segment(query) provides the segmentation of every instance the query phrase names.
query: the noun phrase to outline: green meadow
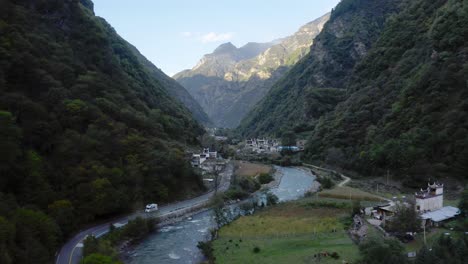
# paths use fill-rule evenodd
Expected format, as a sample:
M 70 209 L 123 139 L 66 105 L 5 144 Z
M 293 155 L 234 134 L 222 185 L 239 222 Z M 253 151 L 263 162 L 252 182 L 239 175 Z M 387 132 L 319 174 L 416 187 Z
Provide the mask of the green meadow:
M 352 262 L 358 258 L 358 249 L 348 236 L 345 230 L 346 223 L 345 218 L 349 218 L 350 212 L 350 204 L 343 203 L 339 204 L 330 202 L 328 207 L 319 207 L 313 206 L 312 199 L 308 198 L 293 202 L 289 202 L 265 209 L 252 216 L 242 217 L 220 230 L 218 239 L 213 242 L 214 253 L 216 258 L 216 263 L 341 263 L 345 261 Z M 336 256 L 319 257 L 319 253 L 331 254 L 336 252 Z

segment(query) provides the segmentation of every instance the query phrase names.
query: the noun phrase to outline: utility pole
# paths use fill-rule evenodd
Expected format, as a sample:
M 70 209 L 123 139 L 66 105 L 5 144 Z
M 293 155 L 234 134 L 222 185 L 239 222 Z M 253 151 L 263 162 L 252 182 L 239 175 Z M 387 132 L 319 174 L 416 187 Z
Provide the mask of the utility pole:
M 426 245 L 426 233 L 425 229 L 426 223 L 424 222 L 423 226 L 424 240 L 424 245 Z

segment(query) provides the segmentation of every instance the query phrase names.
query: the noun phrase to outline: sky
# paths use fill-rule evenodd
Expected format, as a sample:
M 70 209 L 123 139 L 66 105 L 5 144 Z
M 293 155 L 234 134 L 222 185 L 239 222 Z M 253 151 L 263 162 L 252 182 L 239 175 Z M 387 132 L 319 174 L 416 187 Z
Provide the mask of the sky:
M 303 25 L 328 12 L 338 4 L 339 0 L 174 0 L 93 0 L 96 15 L 105 18 L 116 30 L 122 37 L 137 47 L 142 54 L 171 77 L 182 70 L 192 68 L 204 55 L 212 52 L 219 45 L 227 42 L 231 42 L 238 47 L 250 42 L 267 42 L 293 34 Z

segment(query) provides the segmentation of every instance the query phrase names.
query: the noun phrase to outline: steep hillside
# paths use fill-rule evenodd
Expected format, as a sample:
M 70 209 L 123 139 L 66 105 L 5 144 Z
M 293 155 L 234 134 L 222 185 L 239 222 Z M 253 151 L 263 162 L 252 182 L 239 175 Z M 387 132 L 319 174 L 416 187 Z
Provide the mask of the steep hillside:
M 90 0 L 50 0 L 46 1 L 24 0 L 18 1 L 2 0 L 0 4 L 0 231 L 0 263 L 49 263 L 60 241 L 79 227 L 96 219 L 113 215 L 135 208 L 141 208 L 145 202 L 165 202 L 200 191 L 203 187 L 200 178 L 193 173 L 185 157 L 184 148 L 185 144 L 195 144 L 203 129 L 193 120 L 189 111 L 167 93 L 167 78 L 150 74 L 125 41 L 102 19 L 94 17 Z
M 200 105 L 190 94 L 186 89 L 173 79 L 166 75 L 159 69 L 142 55 L 134 46 L 127 42 L 128 47 L 131 49 L 141 64 L 145 66 L 149 73 L 151 77 L 155 79 L 155 81 L 161 84 L 170 95 L 180 101 L 185 107 L 189 109 L 195 119 L 202 124 L 208 126 L 213 125 L 209 118 Z
M 262 44 L 250 43 L 238 49 L 230 43 L 224 44 L 217 48 L 214 53 L 206 55 L 192 70 L 186 70 L 173 77 L 186 88 L 202 106 L 216 125 L 220 127 L 235 127 L 248 112 L 268 91 L 272 84 L 276 81 L 294 64 L 307 53 L 315 37 L 329 18 L 328 14 L 303 26 L 293 35 L 271 43 Z
M 274 85 L 265 97 L 247 116 L 241 123 L 238 130 L 243 136 L 250 136 L 271 134 L 278 135 L 288 130 L 299 132 L 310 130 L 322 115 L 334 109 L 337 103 L 344 99 L 346 84 L 356 63 L 360 61 L 366 54 L 380 34 L 388 17 L 397 11 L 401 0 L 382 1 L 370 0 L 344 0 L 332 11 L 330 19 L 325 25 L 321 33 L 316 37 L 308 55 L 301 60 L 285 75 Z
M 431 1 L 418 0 L 410 1 L 408 6 L 398 15 L 391 18 L 381 36 L 364 60 L 358 65 L 348 86 L 348 98 L 318 124 L 308 147 L 308 159 L 321 160 L 349 169 L 372 175 L 389 171 L 394 177 L 405 180 L 408 185 L 417 186 L 425 182 L 448 175 L 466 179 L 468 175 L 468 29 L 468 1 L 456 0 L 439 0 Z

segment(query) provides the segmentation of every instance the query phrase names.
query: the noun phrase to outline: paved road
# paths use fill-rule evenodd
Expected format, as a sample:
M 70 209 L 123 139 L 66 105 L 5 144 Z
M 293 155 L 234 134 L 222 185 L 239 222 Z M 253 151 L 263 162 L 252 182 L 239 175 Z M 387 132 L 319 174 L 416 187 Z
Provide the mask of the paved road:
M 119 219 L 105 223 L 89 228 L 78 233 L 63 246 L 56 258 L 56 264 L 78 264 L 82 258 L 83 240 L 89 235 L 93 235 L 96 237 L 100 237 L 108 232 L 110 224 L 119 225 L 125 225 L 129 220 L 139 216 L 146 216 L 142 210 L 141 212 L 137 212 Z M 165 216 L 177 213 L 179 211 L 194 207 L 208 201 L 213 196 L 214 190 L 203 195 L 191 199 L 173 203 L 165 206 L 160 207 L 156 214 L 157 217 Z M 218 191 L 223 192 L 229 188 L 231 178 L 233 171 L 233 165 L 229 162 L 225 169 L 221 174 L 221 178 Z

